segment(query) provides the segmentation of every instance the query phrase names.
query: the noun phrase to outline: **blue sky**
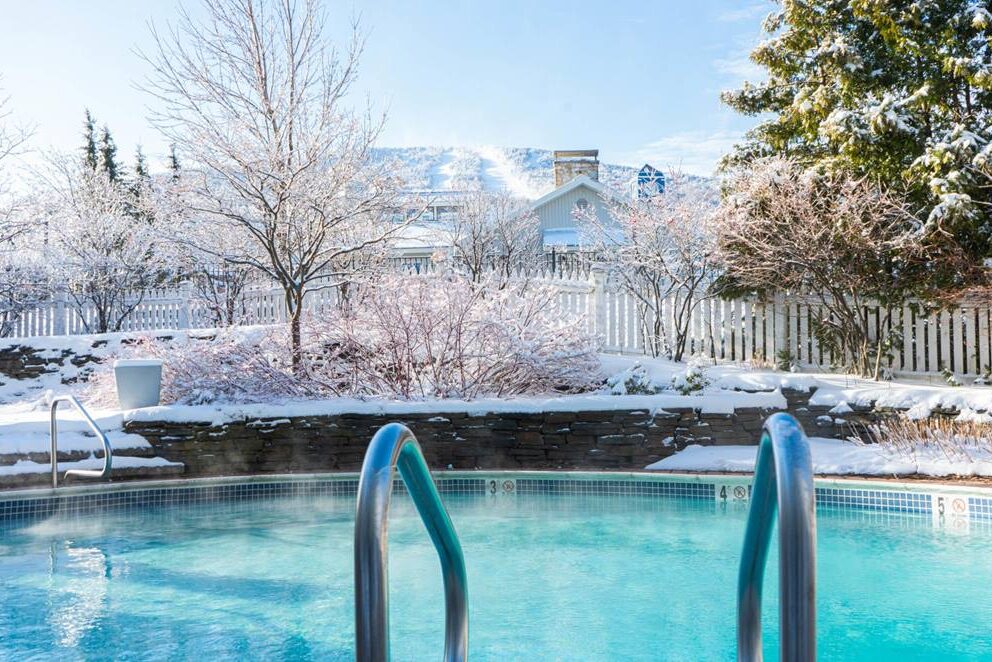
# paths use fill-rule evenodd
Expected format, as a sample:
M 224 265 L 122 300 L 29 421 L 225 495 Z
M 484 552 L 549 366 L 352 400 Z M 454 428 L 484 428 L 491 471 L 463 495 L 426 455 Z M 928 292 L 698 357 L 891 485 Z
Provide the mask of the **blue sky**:
M 350 16 L 358 15 L 369 37 L 354 102 L 361 106 L 367 96 L 375 108 L 388 110 L 388 122 L 381 144 L 390 146 L 487 144 L 552 148 L 600 148 L 603 161 L 638 165 L 644 161 L 703 174 L 754 120 L 736 115 L 719 103 L 718 92 L 760 75 L 745 57 L 760 35 L 760 19 L 774 6 L 767 0 L 678 0 L 594 2 L 583 0 L 461 0 L 327 0 L 334 35 L 343 35 Z M 146 121 L 148 98 L 134 86 L 146 75 L 146 66 L 132 52 L 148 45 L 148 20 L 162 24 L 174 17 L 178 4 L 170 0 L 140 2 L 121 0 L 0 0 L 0 80 L 18 119 L 36 125 L 34 147 L 76 148 L 85 106 L 113 130 L 121 153 L 129 158 L 138 142 L 154 160 L 165 152 L 164 145 Z

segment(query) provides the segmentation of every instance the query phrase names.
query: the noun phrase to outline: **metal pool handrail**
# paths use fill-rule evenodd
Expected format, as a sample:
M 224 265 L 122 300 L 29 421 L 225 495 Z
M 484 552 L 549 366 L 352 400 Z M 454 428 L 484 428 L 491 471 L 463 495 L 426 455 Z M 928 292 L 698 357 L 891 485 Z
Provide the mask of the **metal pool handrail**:
M 358 488 L 355 536 L 355 585 L 356 657 L 359 662 L 382 662 L 390 659 L 389 630 L 387 541 L 388 514 L 396 468 L 401 475 L 440 558 L 444 586 L 446 619 L 444 661 L 459 662 L 467 659 L 468 633 L 468 603 L 466 570 L 462 551 L 458 538 L 428 469 L 419 445 L 411 431 L 404 425 L 392 423 L 381 428 L 374 436 L 365 455 Z
M 58 428 L 57 411 L 59 403 L 68 402 L 82 415 L 88 426 L 102 443 L 104 454 L 104 467 L 100 470 L 70 469 L 65 472 L 64 477 L 75 475 L 83 477 L 104 478 L 110 476 L 112 468 L 112 447 L 108 437 L 98 426 L 88 412 L 74 395 L 60 395 L 51 398 L 50 403 L 51 471 L 53 489 L 58 487 L 58 462 L 57 458 L 58 442 Z
M 815 560 L 816 538 L 814 481 L 809 443 L 799 423 L 789 414 L 776 413 L 766 421 L 758 451 L 753 486 L 738 580 L 737 640 L 738 661 L 759 662 L 763 659 L 761 633 L 761 602 L 764 571 L 777 507 L 779 529 L 780 659 L 789 662 L 816 660 Z

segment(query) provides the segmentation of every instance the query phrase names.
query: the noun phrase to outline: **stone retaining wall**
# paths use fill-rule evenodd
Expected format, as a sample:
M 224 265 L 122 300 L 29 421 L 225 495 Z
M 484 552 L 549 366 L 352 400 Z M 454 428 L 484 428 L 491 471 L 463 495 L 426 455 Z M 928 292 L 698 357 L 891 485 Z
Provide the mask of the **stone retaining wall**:
M 332 416 L 271 419 L 234 422 L 220 426 L 192 423 L 129 422 L 125 430 L 145 437 L 161 457 L 186 464 L 188 476 L 359 470 L 369 440 L 379 427 L 395 420 L 404 423 L 415 432 L 431 468 L 478 469 L 641 469 L 692 443 L 708 445 L 757 443 L 764 419 L 774 411 L 754 408 L 738 409 L 734 414 L 711 414 L 688 408 L 651 412 L 643 409 L 629 410 L 529 413 L 502 412 L 479 415 L 452 413 L 388 415 L 345 414 Z M 789 391 L 786 395 L 790 410 L 812 435 L 840 437 L 849 433 L 849 425 L 872 417 L 868 412 L 850 414 L 842 421 L 829 416 L 826 407 L 809 407 L 809 393 Z

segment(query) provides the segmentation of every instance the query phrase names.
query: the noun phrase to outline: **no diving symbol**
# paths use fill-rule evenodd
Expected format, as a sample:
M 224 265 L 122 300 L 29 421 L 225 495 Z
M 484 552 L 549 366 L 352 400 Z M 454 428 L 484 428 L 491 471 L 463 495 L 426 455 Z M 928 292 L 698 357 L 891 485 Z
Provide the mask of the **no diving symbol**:
M 742 486 L 735 486 L 733 493 L 735 499 L 744 499 L 747 493 L 746 488 Z
M 952 510 L 956 513 L 960 514 L 966 512 L 966 502 L 962 498 L 957 498 L 952 501 Z

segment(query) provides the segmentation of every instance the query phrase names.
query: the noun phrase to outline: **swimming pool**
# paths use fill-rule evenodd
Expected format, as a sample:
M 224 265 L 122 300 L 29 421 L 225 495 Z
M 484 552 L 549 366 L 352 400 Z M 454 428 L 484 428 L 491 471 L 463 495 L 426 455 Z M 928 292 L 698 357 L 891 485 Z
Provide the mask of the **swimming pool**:
M 199 481 L 151 487 L 136 484 L 62 491 L 58 500 L 0 498 L 0 659 L 352 659 L 353 642 L 352 545 L 356 481 L 354 476 Z M 722 660 L 734 659 L 736 576 L 746 514 L 746 490 L 738 478 L 553 473 L 483 474 L 450 472 L 437 481 L 462 543 L 468 568 L 471 616 L 470 655 L 474 660 L 605 659 Z M 920 487 L 818 482 L 818 644 L 820 660 L 992 659 L 992 524 L 987 493 L 925 494 Z M 395 660 L 430 660 L 439 658 L 443 639 L 443 605 L 437 557 L 408 498 L 395 498 L 390 519 L 391 644 Z M 776 559 L 771 558 L 765 592 L 765 648 L 768 659 L 777 659 Z M 963 517 L 954 517 L 956 499 L 964 502 Z

